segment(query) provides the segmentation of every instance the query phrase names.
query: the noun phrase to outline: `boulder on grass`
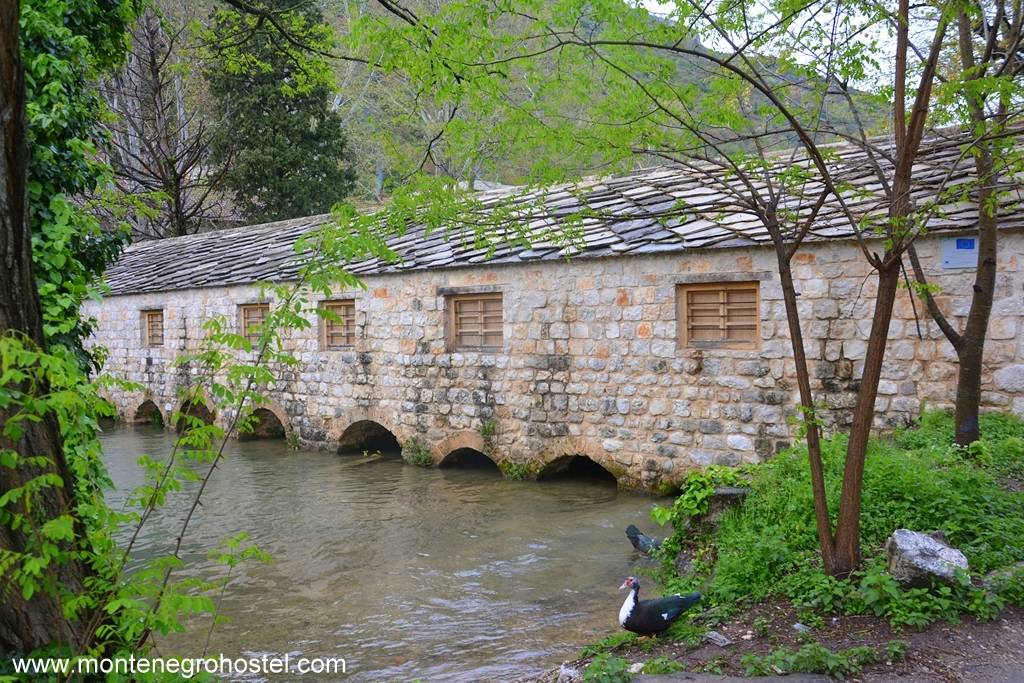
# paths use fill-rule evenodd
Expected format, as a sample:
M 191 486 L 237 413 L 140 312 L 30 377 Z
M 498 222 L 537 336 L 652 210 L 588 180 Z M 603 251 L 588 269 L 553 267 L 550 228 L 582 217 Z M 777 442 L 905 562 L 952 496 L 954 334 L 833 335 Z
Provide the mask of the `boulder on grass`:
M 885 547 L 890 574 L 904 587 L 926 587 L 937 581 L 950 584 L 955 582 L 957 569 L 968 570 L 968 561 L 962 552 L 952 547 L 935 536 L 906 529 L 897 529 L 886 542 Z

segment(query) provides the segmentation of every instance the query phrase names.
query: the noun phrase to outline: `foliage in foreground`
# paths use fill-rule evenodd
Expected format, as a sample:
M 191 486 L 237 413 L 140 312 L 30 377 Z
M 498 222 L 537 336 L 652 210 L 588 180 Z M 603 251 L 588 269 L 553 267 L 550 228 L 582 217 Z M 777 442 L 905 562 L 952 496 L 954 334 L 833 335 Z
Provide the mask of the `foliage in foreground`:
M 779 648 L 766 655 L 747 654 L 742 657 L 741 663 L 747 676 L 763 676 L 796 673 L 825 673 L 838 680 L 843 680 L 846 676 L 858 674 L 864 666 L 876 662 L 880 657 L 873 647 L 859 646 L 843 650 L 832 651 L 820 643 L 806 643 L 797 650 Z
M 940 619 L 954 620 L 964 610 L 980 618 L 993 618 L 1007 601 L 1020 603 L 1011 579 L 992 592 L 976 587 L 966 575 L 954 586 L 902 589 L 886 571 L 883 544 L 895 528 L 943 532 L 951 544 L 965 553 L 976 576 L 1024 561 L 1024 494 L 1007 490 L 1000 483 L 1020 472 L 1024 458 L 1024 423 L 1010 415 L 983 416 L 983 439 L 967 449 L 952 446 L 953 422 L 946 413 L 927 413 L 918 426 L 872 444 L 866 466 L 861 531 L 865 557 L 862 567 L 845 581 L 826 576 L 820 567 L 806 452 L 797 447 L 767 462 L 727 476 L 713 470 L 687 482 L 677 503 L 667 514 L 677 530 L 666 544 L 666 564 L 670 567 L 675 550 L 683 546 L 696 552 L 695 574 L 669 580 L 672 591 L 700 586 L 709 605 L 727 606 L 781 595 L 801 609 L 879 615 L 895 626 L 920 627 Z M 750 491 L 742 506 L 724 515 L 715 529 L 695 525 L 696 532 L 687 529 L 698 492 L 721 484 L 721 476 L 745 478 Z M 846 436 L 836 434 L 823 444 L 830 501 L 836 501 L 842 473 Z
M 29 150 L 28 187 L 34 273 L 37 279 L 46 339 L 75 351 L 83 367 L 96 363 L 82 347 L 92 330 L 92 322 L 79 316 L 81 300 L 98 292 L 96 279 L 119 254 L 124 242 L 123 233 L 102 231 L 96 217 L 74 198 L 90 195 L 110 182 L 110 167 L 98 160 L 96 151 L 101 135 L 102 100 L 92 82 L 122 60 L 127 42 L 127 30 L 141 4 L 135 0 L 25 0 L 21 3 L 20 42 L 26 85 L 27 142 Z

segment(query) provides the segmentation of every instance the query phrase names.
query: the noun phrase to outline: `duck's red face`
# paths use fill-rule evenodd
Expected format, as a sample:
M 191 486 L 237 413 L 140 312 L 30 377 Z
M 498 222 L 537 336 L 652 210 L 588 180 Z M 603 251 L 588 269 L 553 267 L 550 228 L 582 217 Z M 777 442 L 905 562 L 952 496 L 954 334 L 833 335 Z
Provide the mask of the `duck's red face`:
M 625 580 L 621 586 L 620 585 L 620 590 L 625 589 L 633 589 L 636 585 L 638 583 L 636 578 L 632 576 L 628 576 Z

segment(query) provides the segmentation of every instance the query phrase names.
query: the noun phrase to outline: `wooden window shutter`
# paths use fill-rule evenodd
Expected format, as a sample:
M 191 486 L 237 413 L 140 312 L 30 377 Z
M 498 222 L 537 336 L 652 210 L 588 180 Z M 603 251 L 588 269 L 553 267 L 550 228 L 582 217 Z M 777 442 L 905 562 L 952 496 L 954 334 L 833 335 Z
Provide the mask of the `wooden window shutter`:
M 241 327 L 242 333 L 250 342 L 255 345 L 259 342 L 261 327 L 265 322 L 269 311 L 269 304 L 263 303 L 257 304 L 244 304 L 240 306 Z
M 679 338 L 684 346 L 700 348 L 733 348 L 752 349 L 758 347 L 760 337 L 759 288 L 757 282 L 715 283 L 691 285 L 680 285 L 678 293 L 678 312 Z
M 481 349 L 494 350 L 501 349 L 503 345 L 503 302 L 501 293 L 454 295 L 449 298 L 448 306 L 449 320 L 448 330 L 450 349 Z
M 326 349 L 334 349 L 348 347 L 354 344 L 356 331 L 355 310 L 355 301 L 351 299 L 323 302 L 320 306 L 337 316 L 337 320 L 326 318 L 321 318 L 322 340 L 322 347 Z
M 144 346 L 149 347 L 159 347 L 164 345 L 163 310 L 144 310 L 142 314 L 143 338 Z

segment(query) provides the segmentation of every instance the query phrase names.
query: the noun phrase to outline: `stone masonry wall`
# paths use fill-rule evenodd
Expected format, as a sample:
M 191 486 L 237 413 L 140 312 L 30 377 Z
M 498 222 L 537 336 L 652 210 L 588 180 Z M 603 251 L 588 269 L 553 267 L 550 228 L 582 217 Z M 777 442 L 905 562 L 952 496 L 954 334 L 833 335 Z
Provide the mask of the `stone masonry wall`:
M 301 365 L 270 392 L 271 409 L 302 443 L 334 450 L 349 426 L 369 419 L 389 429 L 403 445 L 414 442 L 429 449 L 438 464 L 456 448 L 476 448 L 500 463 L 523 463 L 535 474 L 571 455 L 585 455 L 615 474 L 623 486 L 653 490 L 678 480 L 685 471 L 714 463 L 733 464 L 767 457 L 793 440 L 789 423 L 796 395 L 783 302 L 771 249 L 737 248 L 670 254 L 410 272 L 366 278 L 367 290 L 338 293 L 357 299 L 357 339 L 352 350 L 321 351 L 316 327 L 292 341 Z M 96 342 L 110 349 L 106 370 L 143 384 L 146 392 L 110 396 L 127 420 L 146 399 L 153 399 L 167 420 L 180 405 L 179 390 L 195 379 L 170 361 L 185 348 L 195 348 L 204 319 L 219 313 L 236 322 L 238 304 L 257 301 L 256 287 L 232 287 L 114 296 L 85 308 L 98 322 Z M 838 242 L 806 246 L 794 261 L 812 371 L 834 427 L 840 430 L 850 419 L 870 325 L 875 280 L 854 244 Z M 876 426 L 883 429 L 909 423 L 925 408 L 951 405 L 957 368 L 953 351 L 921 306 L 902 290 L 897 303 L 879 397 Z M 761 342 L 759 350 L 697 350 L 678 347 L 675 292 L 680 283 L 760 280 Z M 1001 242 L 1000 278 L 986 352 L 984 407 L 1024 414 L 1024 246 L 1024 235 L 1012 234 Z M 445 340 L 446 293 L 501 290 L 504 309 L 504 350 L 500 353 L 448 352 Z M 921 258 L 941 289 L 940 304 L 960 316 L 966 313 L 973 271 L 939 268 L 939 240 L 927 239 L 918 244 Z M 163 348 L 142 348 L 139 310 L 164 307 L 166 343 Z

